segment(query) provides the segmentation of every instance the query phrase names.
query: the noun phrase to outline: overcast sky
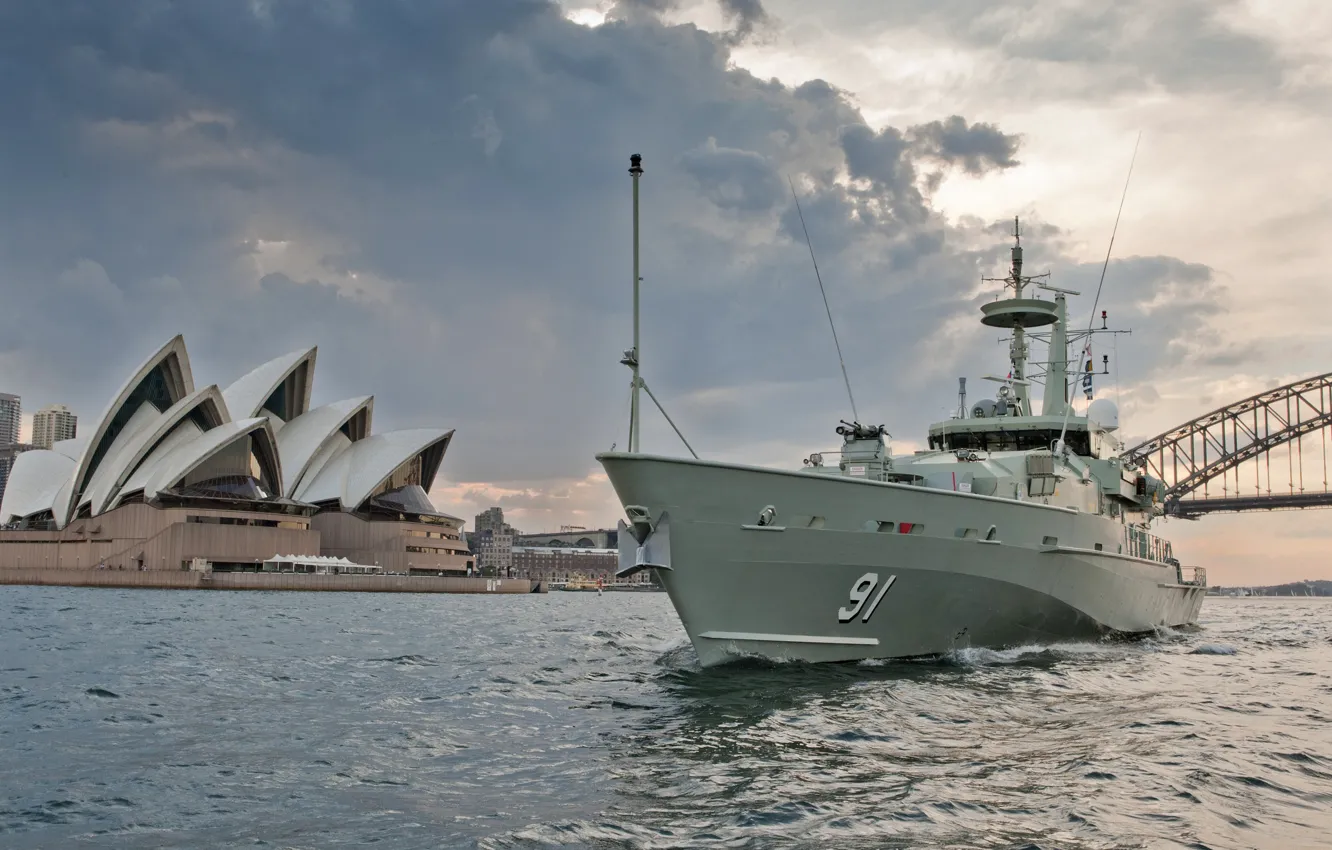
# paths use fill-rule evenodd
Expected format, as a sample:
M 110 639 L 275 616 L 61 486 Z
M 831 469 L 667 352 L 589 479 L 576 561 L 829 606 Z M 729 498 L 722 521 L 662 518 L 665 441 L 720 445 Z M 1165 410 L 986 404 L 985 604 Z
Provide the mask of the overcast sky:
M 21 393 L 26 411 L 65 402 L 87 422 L 98 414 L 126 372 L 175 333 L 185 333 L 198 383 L 225 383 L 274 355 L 317 343 L 316 404 L 373 392 L 377 430 L 438 424 L 458 429 L 434 495 L 441 508 L 465 517 L 498 503 L 522 529 L 613 523 L 620 513 L 592 455 L 626 439 L 628 372 L 616 361 L 630 342 L 629 153 L 643 153 L 644 375 L 704 457 L 789 466 L 837 440 L 831 428 L 850 412 L 787 180 L 800 191 L 863 419 L 887 424 L 899 453 L 919 446 L 927 426 L 955 406 L 956 379 L 1005 371 L 1005 347 L 975 320 L 990 291 L 980 276 L 1002 273 L 1012 215 L 1025 218 L 1028 270 L 1052 272 L 1056 285 L 1093 293 L 1136 136 L 1143 137 L 1101 304 L 1121 328 L 1116 374 L 1099 391 L 1120 401 L 1126 433 L 1140 438 L 1264 388 L 1328 370 L 1332 159 L 1332 8 L 1317 2 L 1092 2 L 695 0 L 453 0 L 273 0 L 186 4 L 149 0 L 48 4 L 0 1 L 0 309 L 0 390 Z M 1330 515 L 1317 511 L 1168 523 L 1181 555 L 1222 583 L 1332 576 Z M 682 451 L 658 416 L 646 416 L 648 450 Z M 1071 302 L 1078 323 L 1092 308 L 1087 296 Z

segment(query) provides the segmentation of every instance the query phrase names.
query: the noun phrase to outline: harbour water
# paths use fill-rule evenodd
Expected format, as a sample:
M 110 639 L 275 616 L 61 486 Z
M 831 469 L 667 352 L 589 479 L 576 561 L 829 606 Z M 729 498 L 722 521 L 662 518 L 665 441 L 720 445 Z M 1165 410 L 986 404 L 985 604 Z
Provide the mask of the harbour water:
M 1138 640 L 972 651 L 930 662 L 818 666 L 762 665 L 701 670 L 663 594 L 558 594 L 506 597 L 275 593 L 197 593 L 6 586 L 0 589 L 0 847 L 265 847 L 516 848 L 585 847 L 1315 848 L 1332 846 L 1332 605 L 1318 599 L 1208 599 L 1200 628 Z

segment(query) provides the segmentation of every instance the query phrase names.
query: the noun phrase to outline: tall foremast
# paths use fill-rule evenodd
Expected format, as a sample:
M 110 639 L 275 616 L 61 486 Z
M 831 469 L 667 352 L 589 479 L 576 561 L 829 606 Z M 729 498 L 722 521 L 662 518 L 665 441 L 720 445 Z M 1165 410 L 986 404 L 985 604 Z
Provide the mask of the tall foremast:
M 1047 416 L 1063 416 L 1068 402 L 1067 306 L 1065 292 L 1057 291 L 1055 299 L 1057 318 L 1051 328 L 1050 335 L 1047 368 L 1041 414 Z
M 628 449 L 630 453 L 640 451 L 640 389 L 644 387 L 640 372 L 640 291 L 639 190 L 639 179 L 643 173 L 641 154 L 632 154 L 629 172 L 633 182 L 632 223 L 633 279 L 632 283 L 633 299 L 633 347 L 625 352 L 620 362 L 632 371 Z
M 1014 217 L 1014 244 L 1011 250 L 1011 266 L 1009 275 L 1001 280 L 1006 288 L 1012 290 L 1012 296 L 983 305 L 982 323 L 988 326 L 1008 329 L 1013 333 L 1010 342 L 1011 373 L 1006 380 L 1010 387 L 1017 415 L 1031 416 L 1030 391 L 1031 382 L 1028 376 L 1029 343 L 1026 330 L 1053 324 L 1059 321 L 1059 311 L 1057 305 L 1043 299 L 1026 297 L 1026 287 L 1032 283 L 1032 277 L 1023 275 L 1023 255 L 1019 219 Z
M 1012 376 L 1020 389 L 1016 391 L 1019 415 L 1030 415 L 1030 401 L 1029 384 L 1021 383 L 1027 381 L 1027 358 L 1029 350 L 1024 325 L 1015 324 L 1010 344 L 1010 357 L 1012 369 Z M 1011 250 L 1011 268 L 1009 280 L 1014 292 L 1014 300 L 1021 300 L 1026 282 L 1022 275 L 1023 261 L 1023 250 L 1021 244 L 1019 220 L 1015 215 L 1014 224 L 1014 236 L 1015 242 Z

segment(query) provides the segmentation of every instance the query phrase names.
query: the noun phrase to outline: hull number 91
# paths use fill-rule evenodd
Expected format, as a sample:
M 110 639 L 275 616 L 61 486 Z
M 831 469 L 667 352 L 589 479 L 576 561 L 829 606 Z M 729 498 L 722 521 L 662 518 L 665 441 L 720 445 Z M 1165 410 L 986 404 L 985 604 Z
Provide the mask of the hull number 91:
M 850 592 L 850 606 L 838 609 L 838 618 L 840 623 L 849 623 L 864 611 L 861 622 L 868 622 L 883 598 L 895 581 L 896 575 L 889 576 L 880 586 L 878 573 L 867 573 L 855 582 Z M 866 609 L 866 601 L 872 597 L 872 601 Z

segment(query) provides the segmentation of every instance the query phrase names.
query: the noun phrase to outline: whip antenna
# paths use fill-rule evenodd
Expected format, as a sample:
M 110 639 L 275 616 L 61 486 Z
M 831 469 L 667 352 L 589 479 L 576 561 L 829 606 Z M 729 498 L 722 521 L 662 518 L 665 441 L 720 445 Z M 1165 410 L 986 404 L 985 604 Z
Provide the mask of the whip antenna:
M 1106 275 L 1115 237 L 1125 201 L 1141 138 L 1141 130 L 1135 142 L 1126 179 L 1103 266 L 1095 296 L 1087 331 L 1089 338 L 1094 326 L 1097 307 Z M 1072 405 L 1070 401 L 1066 406 L 1065 414 L 1059 438 L 1059 447 L 1063 446 Z
M 807 243 L 811 259 L 825 307 L 838 356 L 840 365 L 853 413 L 853 419 L 858 423 L 859 419 L 840 344 L 826 294 L 826 290 L 822 281 L 809 234 L 792 180 L 788 174 L 788 182 L 791 188 L 793 198 Z

